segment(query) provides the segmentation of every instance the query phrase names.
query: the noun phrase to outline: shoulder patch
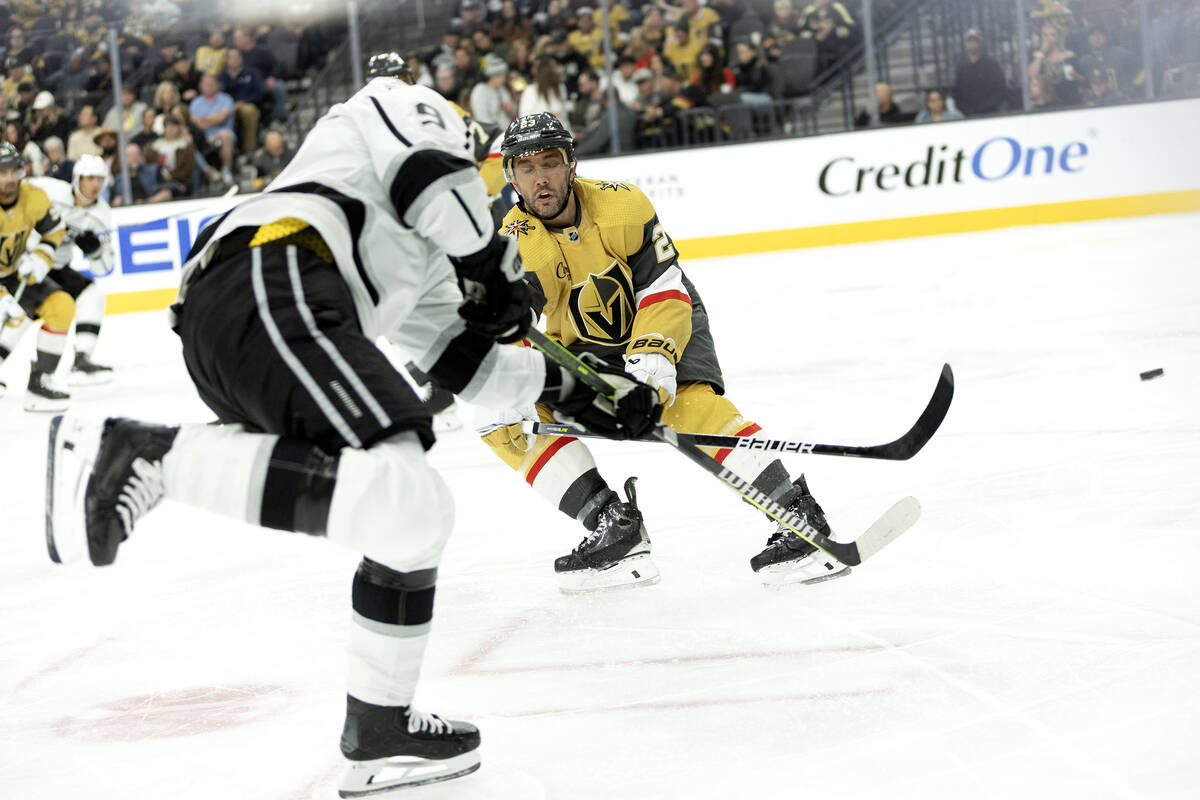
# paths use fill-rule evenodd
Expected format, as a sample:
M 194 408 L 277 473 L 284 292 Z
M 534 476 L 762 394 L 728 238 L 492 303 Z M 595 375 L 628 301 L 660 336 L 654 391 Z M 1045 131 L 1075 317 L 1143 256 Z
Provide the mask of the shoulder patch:
M 501 235 L 512 236 L 528 235 L 531 231 L 532 227 L 529 221 L 524 219 L 519 219 L 504 225 L 501 229 Z
M 602 191 L 609 190 L 616 192 L 619 190 L 631 191 L 629 186 L 623 183 L 611 181 L 598 181 L 597 184 L 598 188 Z

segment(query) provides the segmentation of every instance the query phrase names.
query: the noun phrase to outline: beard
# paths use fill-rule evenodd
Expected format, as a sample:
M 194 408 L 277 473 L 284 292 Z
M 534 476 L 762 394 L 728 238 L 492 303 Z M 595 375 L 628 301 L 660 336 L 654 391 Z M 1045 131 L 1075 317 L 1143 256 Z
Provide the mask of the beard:
M 523 198 L 525 206 L 530 213 L 536 217 L 544 221 L 552 220 L 559 216 L 566 208 L 571 196 L 572 188 L 570 180 L 567 184 L 566 189 L 561 200 L 558 204 L 556 209 L 547 214 L 539 213 L 536 209 L 534 202 L 527 198 Z

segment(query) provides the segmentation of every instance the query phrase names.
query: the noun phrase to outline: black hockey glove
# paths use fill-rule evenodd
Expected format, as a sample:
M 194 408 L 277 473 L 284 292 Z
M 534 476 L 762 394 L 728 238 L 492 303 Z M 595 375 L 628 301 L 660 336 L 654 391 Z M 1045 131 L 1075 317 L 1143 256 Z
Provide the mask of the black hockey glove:
M 613 439 L 636 439 L 650 433 L 660 421 L 663 407 L 657 391 L 648 385 L 635 381 L 622 370 L 611 366 L 590 354 L 584 354 L 581 359 L 613 386 L 614 403 L 577 379 L 571 394 L 562 401 L 549 403 L 563 421 L 580 425 L 592 432 Z
M 496 235 L 488 245 L 477 253 L 464 257 L 451 257 L 465 299 L 458 312 L 469 328 L 504 343 L 515 342 L 523 337 L 532 322 L 530 290 L 523 277 L 524 271 L 515 239 Z
M 75 242 L 86 256 L 90 256 L 96 253 L 101 247 L 101 242 L 98 236 L 93 231 L 85 231 L 78 234 L 75 238 Z

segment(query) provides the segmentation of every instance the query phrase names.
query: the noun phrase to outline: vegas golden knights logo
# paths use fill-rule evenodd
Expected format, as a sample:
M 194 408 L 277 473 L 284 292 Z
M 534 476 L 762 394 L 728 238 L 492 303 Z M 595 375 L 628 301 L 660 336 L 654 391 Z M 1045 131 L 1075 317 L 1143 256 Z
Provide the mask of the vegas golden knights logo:
M 590 274 L 584 283 L 573 286 L 570 292 L 568 307 L 573 326 L 578 336 L 585 341 L 608 345 L 618 345 L 627 341 L 634 317 L 634 291 L 629 279 L 615 259 L 602 274 Z
M 13 267 L 16 261 L 24 250 L 24 246 L 28 233 L 28 229 L 22 229 L 9 234 L 0 235 L 0 267 Z

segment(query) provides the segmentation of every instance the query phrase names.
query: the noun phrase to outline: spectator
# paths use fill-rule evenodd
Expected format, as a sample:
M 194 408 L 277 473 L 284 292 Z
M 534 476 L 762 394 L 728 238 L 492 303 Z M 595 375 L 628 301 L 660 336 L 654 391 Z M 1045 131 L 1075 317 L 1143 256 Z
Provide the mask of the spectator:
M 1029 80 L 1030 102 L 1032 107 L 1038 109 L 1051 109 L 1060 105 L 1054 93 L 1053 86 L 1040 75 L 1031 75 Z
M 99 129 L 99 121 L 94 107 L 90 105 L 85 105 L 80 109 L 77 119 L 78 128 L 69 135 L 67 149 L 67 157 L 72 160 L 76 160 L 83 155 L 101 155 L 101 148 L 95 142 L 95 136 Z
M 771 79 L 759 48 L 750 41 L 739 41 L 736 46 L 736 67 L 734 72 L 735 86 L 741 93 L 743 101 L 749 103 L 769 103 L 772 99 L 770 92 Z
M 1127 102 L 1127 98 L 1121 92 L 1117 86 L 1113 70 L 1097 66 L 1092 69 L 1089 78 L 1089 93 L 1084 102 L 1087 106 L 1091 107 L 1112 105 Z
M 145 107 L 142 113 L 141 129 L 138 133 L 128 138 L 127 141 L 132 142 L 142 148 L 144 153 L 147 146 L 160 136 L 154 129 L 157 115 L 155 109 L 151 107 Z
M 29 140 L 23 125 L 19 121 L 10 120 L 6 123 L 5 132 L 5 141 L 13 145 L 24 157 L 26 173 L 32 176 L 41 176 L 45 174 L 47 160 L 44 154 L 36 144 Z
M 261 108 L 265 95 L 265 86 L 262 75 L 254 68 L 244 64 L 242 52 L 236 48 L 230 48 L 226 53 L 224 70 L 220 75 L 221 90 L 231 97 L 234 103 L 234 109 L 238 138 L 244 150 L 251 151 L 258 148 L 258 129 L 261 113 Z
M 671 63 L 677 75 L 684 81 L 690 81 L 697 70 L 697 58 L 702 47 L 700 43 L 693 41 L 690 36 L 690 28 L 686 21 L 682 21 L 674 27 L 674 36 L 663 45 L 662 54 L 664 61 Z
M 163 131 L 162 126 L 162 117 L 175 106 L 184 101 L 177 86 L 172 81 L 161 81 L 156 88 L 153 97 L 153 107 L 158 116 L 155 123 L 155 131 L 161 135 Z
M 1085 80 L 1079 69 L 1075 53 L 1062 47 L 1062 34 L 1058 25 L 1049 20 L 1042 24 L 1040 45 L 1029 67 L 1029 76 L 1040 78 L 1054 98 L 1056 103 L 1063 106 L 1077 106 L 1081 102 L 1080 83 Z
M 724 66 L 720 58 L 720 51 L 717 45 L 710 42 L 701 49 L 697 59 L 697 68 L 690 81 L 690 91 L 684 93 L 697 105 L 709 104 L 707 99 L 714 95 L 731 92 L 735 86 L 735 77 L 733 71 Z
M 218 75 L 224 68 L 227 49 L 225 43 L 224 33 L 218 28 L 210 32 L 208 43 L 197 48 L 194 63 L 196 70 L 202 74 Z
M 15 107 L 18 112 L 20 117 L 26 123 L 32 118 L 33 112 L 32 106 L 37 94 L 37 85 L 31 80 L 19 83 L 18 88 L 18 95 Z
M 764 50 L 769 61 L 773 62 L 779 60 L 782 55 L 782 47 L 785 43 L 801 37 L 801 22 L 791 0 L 775 0 L 773 7 L 773 16 L 767 25 L 763 42 Z
M 577 130 L 575 152 L 576 156 L 608 153 L 611 147 L 611 127 L 607 112 L 608 96 L 601 88 L 599 79 L 595 72 L 589 70 L 581 74 L 579 81 L 580 95 L 576 105 L 575 123 Z M 616 107 L 618 144 L 618 150 L 622 152 L 632 150 L 637 120 L 633 111 L 618 99 Z
M 818 70 L 824 70 L 849 50 L 857 34 L 857 25 L 851 13 L 839 2 L 832 0 L 814 0 L 813 4 L 806 7 L 800 14 L 801 38 L 813 38 L 817 44 Z
M 670 32 L 661 9 L 653 5 L 644 15 L 641 30 L 641 38 L 649 49 L 661 52 L 668 38 Z
M 902 111 L 893 101 L 893 91 L 891 85 L 885 82 L 878 82 L 875 87 L 881 125 L 895 125 L 913 122 L 915 114 Z M 869 111 L 863 111 L 855 118 L 855 126 L 859 128 L 868 127 L 871 123 Z
M 656 78 L 656 89 L 649 97 L 647 106 L 639 122 L 638 137 L 643 146 L 656 147 L 668 147 L 678 144 L 678 115 L 681 108 L 687 107 L 688 102 L 680 97 L 678 74 L 669 62 L 662 65 L 662 72 Z
M 90 75 L 87 85 L 87 92 L 90 98 L 94 98 L 94 104 L 98 105 L 106 98 L 111 97 L 113 89 L 111 63 L 105 55 L 92 59 L 89 67 Z
M 436 69 L 434 87 L 437 92 L 446 99 L 456 102 L 460 92 L 456 71 L 451 63 L 444 63 Z
M 536 63 L 534 81 L 522 94 L 519 107 L 519 115 L 524 116 L 540 112 L 547 111 L 558 117 L 564 124 L 568 125 L 567 91 L 560 75 L 558 63 L 553 57 L 541 56 Z
M 280 174 L 294 156 L 294 152 L 288 148 L 282 135 L 274 130 L 266 134 L 263 147 L 254 154 L 253 164 L 256 174 L 254 182 L 254 189 L 259 190 L 264 188 Z
M 40 74 L 45 65 L 36 49 L 27 43 L 24 29 L 19 25 L 14 25 L 8 31 L 8 56 L 15 59 L 20 63 L 28 66 Z
M 570 8 L 569 0 L 549 0 L 545 13 L 539 21 L 535 18 L 535 30 L 540 35 L 549 35 L 553 36 L 556 31 L 561 30 L 567 32 L 572 26 L 573 15 Z
M 954 109 L 948 108 L 945 97 L 939 89 L 931 89 L 926 94 L 924 106 L 915 119 L 915 123 L 923 123 L 958 120 L 963 119 L 963 115 Z
M 199 85 L 201 74 L 194 66 L 192 62 L 185 53 L 181 53 L 169 68 L 163 71 L 162 79 L 176 85 L 183 101 L 189 102 L 199 94 Z
M 455 71 L 455 79 L 460 93 L 471 87 L 482 78 L 478 62 L 475 58 L 469 45 L 464 45 L 455 51 L 453 64 Z M 460 98 L 452 98 L 457 102 Z
M 577 29 L 568 33 L 568 39 L 573 49 L 586 59 L 590 68 L 602 68 L 604 63 L 603 36 L 602 30 L 595 25 L 594 11 L 591 7 L 583 6 L 578 9 Z
M 499 16 L 493 21 L 491 31 L 493 39 L 506 42 L 511 47 L 514 42 L 520 40 L 532 40 L 533 34 L 533 24 L 521 15 L 514 0 L 505 0 L 501 5 Z
M 455 18 L 450 20 L 448 26 L 442 35 L 442 40 L 440 45 L 425 56 L 425 60 L 436 71 L 438 57 L 448 57 L 452 59 L 455 52 L 462 43 L 463 31 L 463 25 L 461 20 Z
M 1088 32 L 1088 54 L 1080 60 L 1083 69 L 1090 81 L 1095 70 L 1099 69 L 1107 75 L 1106 79 L 1114 92 L 1105 92 L 1106 96 L 1129 95 L 1132 91 L 1135 72 L 1132 56 L 1123 48 L 1110 43 L 1107 29 L 1100 25 L 1093 25 Z
M 425 65 L 420 59 L 419 55 L 415 53 L 410 53 L 404 57 L 409 67 L 413 77 L 413 84 L 429 88 L 433 88 L 433 77 Z
M 56 136 L 49 136 L 43 143 L 43 150 L 47 160 L 45 170 L 45 174 L 49 177 L 71 182 L 73 178 L 74 161 L 67 160 L 63 140 Z
M 219 156 L 221 180 L 228 184 L 233 183 L 232 166 L 236 138 L 233 131 L 234 115 L 234 101 L 228 94 L 219 91 L 219 84 L 215 75 L 205 74 L 200 81 L 200 95 L 192 100 L 188 109 L 192 120 L 203 132 L 206 140 Z
M 119 161 L 117 157 L 118 139 L 117 133 L 113 129 L 106 127 L 99 127 L 94 134 L 94 141 L 99 150 L 99 155 L 105 162 L 109 169 L 111 176 L 115 176 L 119 171 Z
M 583 71 L 592 68 L 587 58 L 575 50 L 568 40 L 567 30 L 559 29 L 551 35 L 551 54 L 557 63 L 558 73 L 568 95 L 574 95 L 578 90 L 578 77 Z M 537 65 L 535 61 L 535 73 L 534 77 L 536 82 Z
M 618 56 L 616 72 L 611 73 L 610 78 L 619 99 L 623 104 L 631 107 L 638 96 L 638 89 L 633 77 L 636 71 L 636 63 L 634 58 L 626 53 Z
M 690 40 L 702 47 L 710 42 L 719 46 L 723 44 L 720 15 L 710 7 L 700 5 L 699 0 L 682 0 L 682 13 L 681 22 L 687 22 Z
M 193 143 L 179 119 L 168 115 L 164 119 L 164 135 L 142 149 L 147 162 L 157 165 L 157 175 L 158 191 L 167 190 L 173 199 L 190 195 L 193 175 L 197 169 L 196 153 Z
M 112 107 L 104 118 L 104 125 L 114 129 L 121 129 L 128 138 L 142 132 L 143 114 L 148 106 L 138 99 L 133 88 L 127 85 L 122 87 L 121 96 L 121 108 Z
M 47 88 L 58 98 L 62 101 L 68 113 L 72 113 L 77 108 L 77 104 L 87 91 L 88 84 L 91 78 L 91 71 L 86 59 L 86 55 L 82 49 L 78 49 L 71 53 L 66 62 L 60 70 L 49 77 L 46 82 Z
M 517 73 L 528 80 L 532 75 L 534 62 L 532 57 L 530 40 L 524 39 L 518 39 L 511 42 L 509 46 L 510 52 L 509 68 L 511 73 Z
M 197 167 L 208 183 L 216 184 L 221 182 L 221 173 L 211 165 L 217 165 L 221 163 L 221 141 L 217 140 L 216 144 L 210 142 L 203 132 L 193 121 L 187 105 L 180 103 L 168 111 L 166 115 L 176 119 L 192 143 L 196 153 Z M 194 188 L 198 188 L 199 175 L 193 177 Z
M 474 32 L 471 42 L 476 58 L 482 70 L 483 59 L 490 54 L 494 54 L 507 62 L 508 52 L 508 44 L 502 41 L 497 44 L 492 38 L 489 32 L 481 29 Z
M 172 196 L 170 189 L 164 186 L 160 191 L 156 175 L 156 165 L 146 164 L 143 158 L 142 149 L 136 144 L 128 143 L 125 150 L 132 199 L 133 203 L 156 202 L 170 200 Z M 122 192 L 123 183 L 119 172 L 115 175 L 114 188 L 110 197 L 110 204 L 115 207 L 124 205 L 125 201 Z M 119 169 L 119 161 L 115 166 Z
M 463 34 L 468 37 L 472 36 L 476 30 L 486 30 L 488 26 L 484 17 L 479 0 L 462 0 L 459 13 L 459 17 L 463 24 Z
M 5 67 L 7 71 L 6 78 L 0 86 L 0 90 L 8 99 L 10 108 L 16 108 L 19 101 L 19 87 L 24 84 L 33 85 L 33 78 L 29 73 L 25 63 L 15 56 L 10 55 L 5 60 Z
M 287 85 L 281 74 L 279 65 L 273 54 L 257 40 L 244 28 L 236 28 L 233 35 L 234 47 L 241 52 L 246 66 L 256 69 L 262 76 L 266 95 L 270 102 L 272 120 L 281 122 L 287 119 Z
M 70 121 L 66 114 L 57 104 L 53 95 L 46 90 L 38 93 L 33 101 L 28 129 L 31 138 L 40 144 L 50 136 L 55 136 L 61 140 L 70 136 L 71 126 Z
M 506 85 L 508 66 L 504 61 L 494 54 L 488 54 L 484 61 L 484 70 L 485 80 L 478 83 L 472 88 L 470 95 L 471 113 L 475 120 L 486 127 L 505 129 L 515 115 L 516 105 Z
M 986 53 L 983 39 L 978 29 L 972 28 L 964 33 L 964 56 L 957 65 L 953 90 L 953 96 L 958 107 L 965 116 L 972 117 L 995 113 L 1003 109 L 1008 90 L 1005 77 L 998 63 Z

